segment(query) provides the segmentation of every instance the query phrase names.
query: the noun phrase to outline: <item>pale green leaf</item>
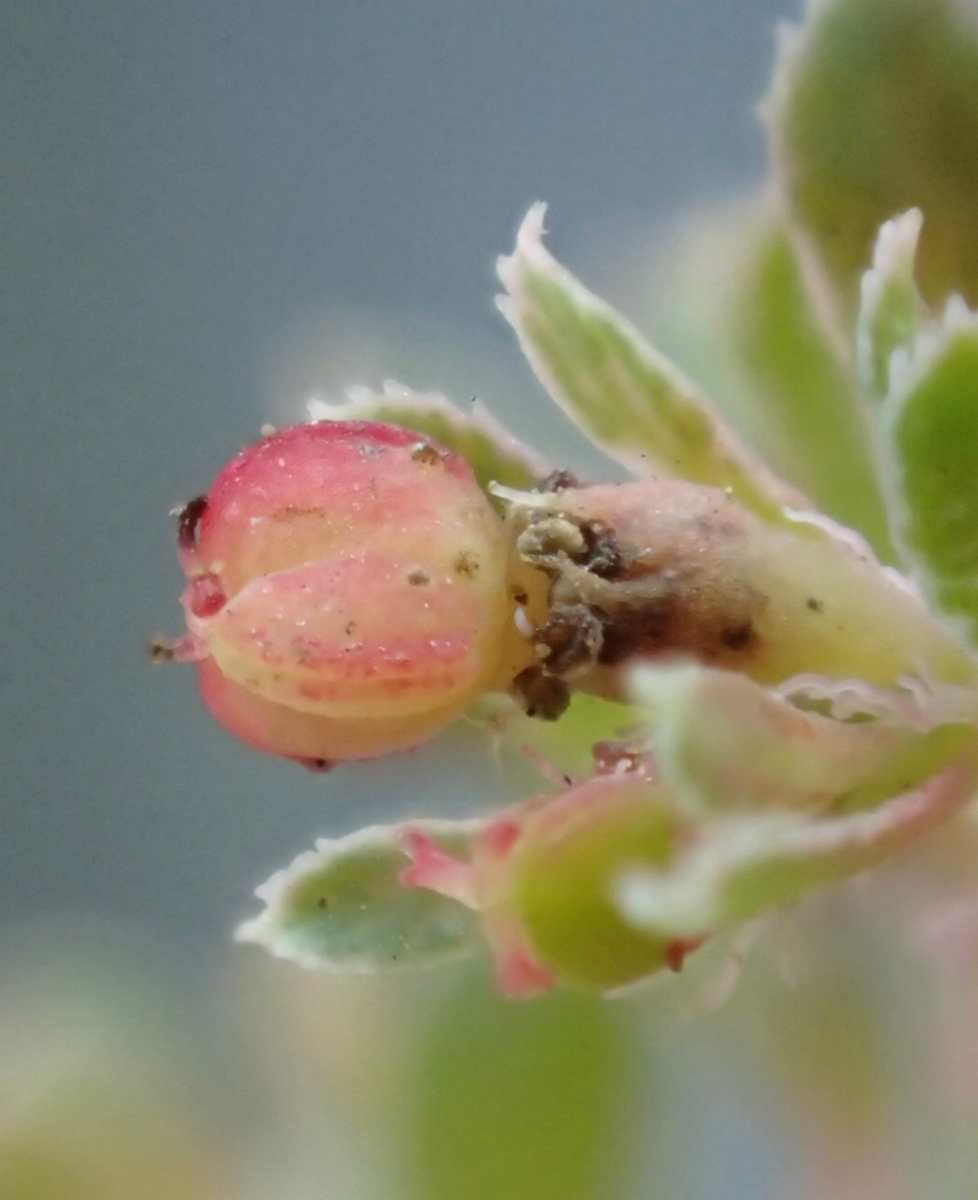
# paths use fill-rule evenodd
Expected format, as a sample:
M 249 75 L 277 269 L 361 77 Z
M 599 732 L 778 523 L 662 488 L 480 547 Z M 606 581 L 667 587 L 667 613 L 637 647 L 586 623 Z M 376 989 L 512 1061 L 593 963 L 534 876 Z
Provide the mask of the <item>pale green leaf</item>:
M 678 800 L 699 812 L 789 809 L 800 811 L 849 810 L 868 807 L 917 787 L 950 763 L 975 732 L 965 723 L 938 724 L 941 714 L 918 709 L 914 725 L 904 719 L 908 697 L 894 692 L 892 712 L 841 720 L 802 710 L 743 675 L 691 665 L 668 667 L 643 666 L 635 670 L 630 681 L 635 699 L 645 707 L 649 722 L 648 738 L 661 780 L 672 789 Z M 871 698 L 876 704 L 885 699 L 885 693 L 877 689 Z
M 480 400 L 473 399 L 465 411 L 438 393 L 419 393 L 393 382 L 388 382 L 380 393 L 364 388 L 353 389 L 345 403 L 331 403 L 320 400 L 310 400 L 308 407 L 313 420 L 361 420 L 383 422 L 426 434 L 468 460 L 483 489 L 493 481 L 515 487 L 529 487 L 549 474 L 553 468 L 546 458 L 521 441 L 500 423 Z
M 648 255 L 632 254 L 627 267 L 617 267 L 657 345 L 699 384 L 731 423 L 779 476 L 798 488 L 826 514 L 861 533 L 884 561 L 894 559 L 872 451 L 867 407 L 856 386 L 845 349 L 836 344 L 816 308 L 775 198 L 767 192 L 688 216 L 659 235 Z
M 893 365 L 892 392 L 882 410 L 884 466 L 895 534 L 922 587 L 942 610 L 953 618 L 973 645 L 978 644 L 978 318 L 959 303 L 950 304 L 940 327 L 928 329 L 919 337 L 911 356 L 896 357 Z
M 399 826 L 373 826 L 339 839 L 324 839 L 259 888 L 256 894 L 265 903 L 264 911 L 238 928 L 236 939 L 261 944 L 277 956 L 297 961 L 300 965 L 342 971 L 365 972 L 437 962 L 472 949 L 478 943 L 475 914 L 457 902 L 424 888 L 406 887 L 399 882 L 399 873 L 411 861 L 399 842 Z M 421 831 L 445 851 L 464 858 L 477 823 L 438 821 L 411 821 L 411 829 Z
M 542 244 L 543 205 L 532 207 L 519 230 L 514 254 L 499 260 L 498 273 L 507 293 L 498 299 L 499 308 L 513 326 L 536 373 L 553 398 L 597 445 L 637 474 L 674 478 L 730 489 L 743 503 L 770 519 L 777 519 L 783 505 L 805 506 L 805 500 L 774 477 L 745 446 L 683 374 L 608 305 L 593 295 L 549 254 Z
M 822 511 L 863 534 L 884 559 L 893 556 L 871 445 L 869 424 L 851 374 L 815 311 L 792 246 L 781 221 L 768 219 L 753 241 L 751 252 L 731 290 L 725 320 L 736 360 L 747 376 L 746 385 L 753 394 L 754 430 L 765 458 L 816 502 Z
M 914 281 L 914 262 L 923 218 L 919 208 L 910 210 L 882 224 L 875 244 L 872 266 L 862 277 L 860 306 L 856 327 L 856 364 L 860 382 L 868 394 L 882 399 L 889 390 L 891 357 L 896 350 L 911 347 L 927 316 L 927 312 Z
M 640 929 L 668 937 L 693 936 L 704 929 L 720 929 L 796 900 L 813 890 L 875 866 L 905 848 L 965 807 L 972 799 L 978 773 L 973 752 L 919 789 L 853 815 L 812 817 L 800 814 L 762 813 L 713 819 L 672 871 L 624 870 L 617 881 L 616 897 L 624 917 Z

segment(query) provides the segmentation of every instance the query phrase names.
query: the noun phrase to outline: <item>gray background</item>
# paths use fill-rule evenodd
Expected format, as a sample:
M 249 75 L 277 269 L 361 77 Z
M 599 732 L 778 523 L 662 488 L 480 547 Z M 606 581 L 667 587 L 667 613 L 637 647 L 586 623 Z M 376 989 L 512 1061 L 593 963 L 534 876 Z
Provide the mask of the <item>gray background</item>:
M 0 170 L 3 586 L 0 644 L 3 768 L 0 784 L 0 915 L 101 916 L 128 921 L 144 938 L 202 954 L 225 943 L 255 884 L 321 835 L 403 812 L 466 807 L 479 759 L 432 753 L 314 776 L 238 747 L 201 713 L 191 669 L 150 670 L 141 650 L 149 634 L 181 626 L 169 507 L 205 488 L 221 464 L 267 420 L 300 416 L 299 398 L 312 389 L 400 375 L 412 385 L 485 396 L 527 432 L 547 429 L 542 398 L 492 306 L 492 267 L 530 201 L 548 199 L 554 251 L 568 260 L 597 233 L 735 190 L 762 174 L 765 148 L 752 109 L 770 70 L 775 17 L 796 15 L 790 0 L 559 0 L 555 2 L 208 0 L 27 0 L 0 8 L 2 166 Z

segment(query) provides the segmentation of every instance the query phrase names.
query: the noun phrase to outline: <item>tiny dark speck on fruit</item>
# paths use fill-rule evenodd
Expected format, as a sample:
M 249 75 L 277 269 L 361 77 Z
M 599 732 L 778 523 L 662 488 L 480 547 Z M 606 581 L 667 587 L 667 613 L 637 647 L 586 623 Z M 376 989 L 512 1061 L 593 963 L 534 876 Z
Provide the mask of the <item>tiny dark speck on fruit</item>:
M 824 601 L 818 599 L 810 596 L 807 601 L 807 606 L 811 611 L 818 612 L 822 612 L 824 609 Z
M 325 910 L 328 906 L 328 902 L 326 898 L 321 896 L 317 900 L 317 907 L 321 910 Z
M 419 443 L 412 448 L 411 453 L 412 460 L 429 466 L 438 464 L 442 459 L 442 454 L 433 446 L 427 443 Z
M 479 561 L 477 556 L 469 550 L 463 550 L 458 553 L 453 563 L 453 567 L 456 573 L 467 578 L 472 578 L 478 573 L 479 567 Z

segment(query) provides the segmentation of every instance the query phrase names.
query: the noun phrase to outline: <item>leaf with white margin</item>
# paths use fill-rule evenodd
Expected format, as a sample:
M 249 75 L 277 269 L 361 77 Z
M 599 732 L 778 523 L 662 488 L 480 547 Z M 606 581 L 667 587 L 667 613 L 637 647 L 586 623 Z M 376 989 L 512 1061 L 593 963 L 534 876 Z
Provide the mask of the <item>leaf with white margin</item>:
M 595 444 L 638 475 L 678 478 L 731 490 L 741 502 L 769 520 L 779 520 L 783 506 L 808 507 L 805 499 L 774 476 L 741 441 L 678 368 L 644 340 L 637 330 L 610 306 L 592 294 L 548 253 L 542 242 L 545 205 L 538 203 L 530 209 L 519 230 L 513 255 L 498 259 L 497 272 L 507 293 L 496 299 L 500 310 L 513 327 L 536 374 L 556 402 Z
M 878 865 L 909 846 L 970 803 L 978 780 L 978 760 L 973 751 L 918 790 L 891 800 L 874 809 L 849 815 L 813 817 L 786 813 L 762 813 L 716 818 L 703 827 L 701 836 L 666 872 L 631 868 L 621 872 L 615 886 L 615 898 L 624 919 L 637 928 L 664 937 L 701 936 L 704 930 L 718 931 L 767 910 L 791 904 L 811 891 Z
M 475 914 L 459 903 L 426 889 L 403 887 L 398 874 L 411 862 L 400 842 L 401 826 L 371 826 L 342 838 L 318 840 L 315 850 L 300 854 L 290 866 L 272 876 L 255 894 L 266 904 L 263 912 L 238 927 L 235 940 L 260 944 L 277 956 L 293 960 L 306 967 L 360 973 L 439 962 L 473 950 L 479 943 Z M 411 829 L 423 832 L 442 850 L 464 858 L 481 822 L 411 821 Z
M 871 395 L 881 399 L 888 393 L 890 382 L 890 363 L 894 351 L 912 346 L 927 316 L 927 310 L 914 281 L 914 264 L 923 218 L 921 210 L 914 208 L 885 222 L 880 228 L 874 247 L 872 266 L 862 275 L 859 311 L 856 326 L 856 366 L 860 384 Z
M 869 719 L 896 719 L 916 729 L 926 731 L 940 725 L 978 724 L 978 699 L 972 674 L 968 683 L 929 682 L 910 675 L 902 676 L 897 687 L 880 687 L 854 677 L 837 679 L 815 674 L 801 674 L 792 677 L 774 690 L 801 710 L 819 713 L 839 721 L 863 721 Z
M 367 388 L 350 389 L 347 402 L 332 403 L 318 399 L 310 400 L 307 407 L 313 420 L 359 420 L 383 422 L 428 435 L 467 460 L 484 490 L 492 482 L 518 487 L 529 487 L 549 474 L 553 468 L 546 458 L 516 437 L 476 398 L 466 412 L 439 393 L 420 393 L 388 380 L 380 393 Z
M 974 235 L 978 209 L 978 42 L 974 13 L 958 0 L 808 0 L 803 27 L 783 26 L 773 84 L 765 108 L 773 143 L 775 172 L 818 284 L 822 285 L 838 330 L 846 335 L 857 310 L 859 282 L 868 250 L 880 225 L 894 214 L 916 205 L 927 215 L 917 270 L 922 292 L 929 303 L 939 303 L 956 290 L 978 304 L 978 242 Z
M 661 779 L 692 812 L 788 809 L 795 811 L 850 810 L 866 808 L 921 785 L 953 761 L 976 734 L 973 723 L 940 724 L 921 710 L 916 728 L 892 712 L 861 721 L 841 720 L 802 710 L 741 674 L 706 668 L 692 663 L 679 666 L 641 666 L 633 671 L 629 685 L 635 700 L 645 709 L 649 723 L 647 738 Z
M 951 298 L 940 326 L 923 330 L 909 355 L 898 351 L 891 362 L 891 391 L 881 410 L 882 468 L 895 539 L 924 591 L 974 645 L 978 645 L 978 316 L 968 311 L 958 298 Z
M 920 209 L 909 209 L 881 225 L 872 254 L 872 265 L 863 277 L 859 292 L 859 315 L 856 321 L 856 372 L 861 386 L 871 396 L 882 398 L 889 390 L 889 367 L 895 350 L 910 348 L 928 317 L 928 310 L 913 280 L 913 265 L 924 217 Z
M 850 370 L 848 346 L 840 353 L 816 310 L 773 189 L 765 188 L 760 194 L 694 212 L 642 239 L 624 264 L 612 260 L 614 273 L 635 296 L 636 313 L 659 349 L 689 375 L 770 469 L 810 498 L 820 510 L 866 537 L 883 561 L 895 560 L 876 471 L 866 407 Z
M 885 561 L 895 560 L 873 456 L 870 422 L 846 359 L 827 334 L 815 308 L 791 240 L 781 217 L 766 209 L 757 214 L 758 223 L 743 250 L 741 267 L 729 289 L 717 335 L 728 339 L 734 358 L 733 370 L 742 372 L 754 423 L 743 426 L 772 468 L 807 494 L 824 513 L 861 532 Z

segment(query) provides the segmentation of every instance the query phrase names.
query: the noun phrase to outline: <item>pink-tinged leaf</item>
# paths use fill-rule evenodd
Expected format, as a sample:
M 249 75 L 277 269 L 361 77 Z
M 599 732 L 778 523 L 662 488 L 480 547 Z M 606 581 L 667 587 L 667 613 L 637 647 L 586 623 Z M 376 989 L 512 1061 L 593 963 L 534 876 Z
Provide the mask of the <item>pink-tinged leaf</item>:
M 623 869 L 616 880 L 615 893 L 622 918 L 649 935 L 677 936 L 730 926 L 767 910 L 793 903 L 810 891 L 868 869 L 902 851 L 969 804 L 978 782 L 978 768 L 973 741 L 970 752 L 918 790 L 892 799 L 871 810 L 844 816 L 808 817 L 796 814 L 752 814 L 713 819 L 672 870 Z

